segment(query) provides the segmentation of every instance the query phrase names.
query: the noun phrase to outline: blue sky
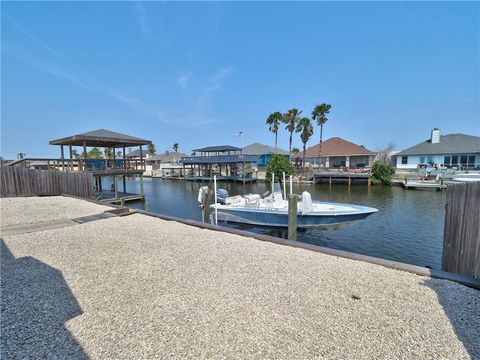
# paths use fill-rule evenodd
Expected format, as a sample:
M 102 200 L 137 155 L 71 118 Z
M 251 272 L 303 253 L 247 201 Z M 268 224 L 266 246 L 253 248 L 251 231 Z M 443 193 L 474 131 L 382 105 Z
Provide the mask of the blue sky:
M 160 152 L 169 149 L 177 141 L 181 151 L 189 153 L 192 148 L 217 144 L 246 145 L 254 141 L 274 145 L 274 137 L 264 124 L 269 113 L 297 107 L 309 115 L 315 104 L 325 102 L 332 104 L 332 110 L 324 130 L 324 139 L 339 136 L 374 150 L 391 142 L 400 150 L 427 138 L 432 127 L 440 127 L 443 134 L 456 132 L 480 135 L 479 3 L 419 2 L 335 2 L 273 3 L 205 2 L 199 3 L 161 2 L 57 2 L 41 3 L 1 2 L 1 154 L 12 159 L 20 150 L 30 156 L 59 156 L 58 148 L 48 145 L 49 140 L 99 128 L 103 128 L 151 139 Z M 288 133 L 282 130 L 279 134 L 279 146 L 288 149 Z M 310 146 L 318 141 L 319 131 L 316 127 Z M 247 134 L 242 138 L 233 137 L 239 129 Z M 302 147 L 298 134 L 293 146 Z

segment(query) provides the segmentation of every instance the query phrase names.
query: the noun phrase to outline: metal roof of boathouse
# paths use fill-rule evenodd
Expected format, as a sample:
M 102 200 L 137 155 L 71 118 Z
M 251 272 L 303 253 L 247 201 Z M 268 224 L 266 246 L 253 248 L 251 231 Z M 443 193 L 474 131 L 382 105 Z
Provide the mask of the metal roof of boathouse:
M 243 154 L 248 155 L 257 155 L 274 154 L 289 155 L 288 151 L 282 149 L 277 147 L 277 148 L 267 145 L 259 143 L 255 143 L 248 145 L 243 148 Z
M 221 145 L 217 146 L 211 146 L 197 149 L 193 149 L 193 151 L 198 152 L 223 152 L 238 151 L 242 151 L 242 149 L 240 148 L 228 145 Z
M 85 145 L 90 147 L 94 146 L 101 147 L 112 147 L 133 146 L 146 145 L 151 144 L 152 141 L 104 129 L 95 130 L 67 137 L 49 141 L 49 145 L 66 145 L 81 146 Z

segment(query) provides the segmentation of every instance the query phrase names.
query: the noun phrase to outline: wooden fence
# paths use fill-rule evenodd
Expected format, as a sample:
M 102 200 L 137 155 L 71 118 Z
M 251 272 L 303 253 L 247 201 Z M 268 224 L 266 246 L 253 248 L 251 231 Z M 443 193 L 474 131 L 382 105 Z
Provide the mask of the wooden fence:
M 42 196 L 70 195 L 83 198 L 94 199 L 93 175 L 91 173 L 38 170 L 14 167 L 6 166 L 1 166 L 0 171 L 0 197 Z
M 443 251 L 443 270 L 480 279 L 480 182 L 452 184 L 447 185 L 446 208 Z

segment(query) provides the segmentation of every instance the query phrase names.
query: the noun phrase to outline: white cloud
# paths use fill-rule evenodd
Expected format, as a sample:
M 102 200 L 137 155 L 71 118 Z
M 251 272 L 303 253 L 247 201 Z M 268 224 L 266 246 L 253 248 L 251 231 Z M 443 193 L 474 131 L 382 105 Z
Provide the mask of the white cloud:
M 7 18 L 15 28 L 25 35 L 28 38 L 34 42 L 41 48 L 56 56 L 60 58 L 64 58 L 64 55 L 59 52 L 51 47 L 47 44 L 41 39 L 34 35 L 30 32 L 22 25 L 13 18 L 7 14 Z
M 147 34 L 150 33 L 150 23 L 146 12 L 145 9 L 141 3 L 136 1 L 133 5 L 132 8 L 135 17 L 143 33 Z
M 225 67 L 220 69 L 210 78 L 208 82 L 209 84 L 206 89 L 207 92 L 212 92 L 221 89 L 223 82 L 228 75 L 232 72 L 232 68 L 230 67 Z
M 187 88 L 189 79 L 189 75 L 187 73 L 183 72 L 182 72 L 179 77 L 178 80 L 178 84 L 182 90 L 185 90 Z

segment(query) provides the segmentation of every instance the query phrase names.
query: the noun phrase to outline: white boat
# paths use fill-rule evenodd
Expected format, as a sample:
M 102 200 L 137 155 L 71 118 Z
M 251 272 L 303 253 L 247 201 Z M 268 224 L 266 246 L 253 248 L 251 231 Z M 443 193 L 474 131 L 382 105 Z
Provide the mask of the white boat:
M 213 216 L 217 221 L 223 221 L 255 225 L 277 227 L 288 227 L 288 201 L 283 198 L 281 191 L 277 190 L 272 194 L 263 197 L 258 194 L 254 194 L 238 195 L 224 198 L 222 202 L 210 205 L 210 209 Z M 377 209 L 370 207 L 349 204 L 312 201 L 310 194 L 305 190 L 299 198 L 297 209 L 297 228 L 308 228 L 339 224 L 361 220 L 378 211 Z
M 476 182 L 480 181 L 480 174 L 478 173 L 471 173 L 467 174 L 458 174 L 458 176 L 453 177 L 452 180 L 456 182 Z
M 446 189 L 446 185 L 441 181 L 431 180 L 419 180 L 417 181 L 411 180 L 406 181 L 402 182 L 402 186 L 406 189 L 412 188 L 415 189 L 432 189 L 439 190 Z

